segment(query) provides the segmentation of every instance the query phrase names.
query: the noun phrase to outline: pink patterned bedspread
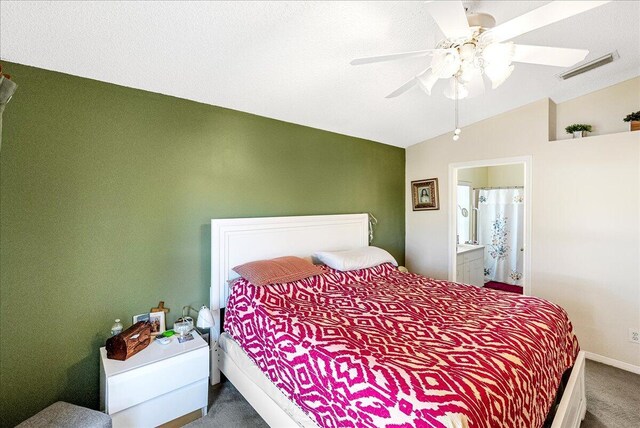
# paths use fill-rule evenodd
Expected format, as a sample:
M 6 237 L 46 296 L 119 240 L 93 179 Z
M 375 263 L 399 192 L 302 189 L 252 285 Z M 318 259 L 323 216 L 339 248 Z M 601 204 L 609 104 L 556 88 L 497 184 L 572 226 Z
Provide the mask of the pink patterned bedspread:
M 572 366 L 579 348 L 566 313 L 562 308 L 545 300 L 431 279 L 419 275 L 399 273 L 390 263 L 378 267 L 349 272 L 340 272 L 324 267 L 325 274 L 296 282 L 258 287 L 241 278 L 234 283 L 225 316 L 225 328 L 277 387 L 322 427 L 432 427 L 451 426 L 455 422 L 472 427 L 541 427 L 552 404 L 563 373 Z

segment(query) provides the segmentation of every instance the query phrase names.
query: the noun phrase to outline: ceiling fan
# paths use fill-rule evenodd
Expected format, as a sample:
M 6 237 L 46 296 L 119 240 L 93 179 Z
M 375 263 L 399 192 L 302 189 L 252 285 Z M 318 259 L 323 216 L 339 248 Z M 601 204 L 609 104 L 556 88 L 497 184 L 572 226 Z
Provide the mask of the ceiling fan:
M 386 98 L 397 97 L 417 85 L 430 95 L 435 84 L 441 79 L 449 80 L 443 92 L 446 97 L 457 100 L 482 94 L 484 90 L 484 75 L 490 80 L 493 90 L 501 85 L 511 74 L 514 69 L 513 62 L 537 64 L 560 67 L 568 67 L 583 60 L 589 50 L 515 44 L 509 40 L 515 37 L 562 20 L 610 2 L 608 1 L 554 1 L 506 22 L 495 26 L 495 20 L 491 15 L 480 13 L 467 14 L 461 1 L 429 1 L 426 6 L 428 11 L 444 34 L 445 38 L 438 43 L 435 49 L 431 49 L 356 59 L 351 62 L 352 66 L 415 57 L 431 56 L 431 63 L 427 68 L 391 93 Z M 456 136 L 460 133 L 456 123 Z

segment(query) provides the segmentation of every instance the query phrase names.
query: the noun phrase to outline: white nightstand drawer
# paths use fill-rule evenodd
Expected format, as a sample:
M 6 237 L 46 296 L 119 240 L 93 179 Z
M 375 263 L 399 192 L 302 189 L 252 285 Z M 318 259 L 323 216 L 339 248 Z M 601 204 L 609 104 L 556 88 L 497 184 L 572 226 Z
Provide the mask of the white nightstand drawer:
M 208 378 L 206 378 L 181 388 L 169 394 L 162 395 L 136 405 L 119 412 L 111 414 L 112 420 L 113 428 L 149 428 L 156 427 L 164 423 L 175 419 L 189 412 L 207 407 Z
M 106 411 L 110 414 L 115 413 L 143 402 L 191 384 L 199 380 L 208 378 L 209 372 L 209 350 L 207 346 L 169 358 L 112 376 L 108 377 L 106 381 L 107 394 Z

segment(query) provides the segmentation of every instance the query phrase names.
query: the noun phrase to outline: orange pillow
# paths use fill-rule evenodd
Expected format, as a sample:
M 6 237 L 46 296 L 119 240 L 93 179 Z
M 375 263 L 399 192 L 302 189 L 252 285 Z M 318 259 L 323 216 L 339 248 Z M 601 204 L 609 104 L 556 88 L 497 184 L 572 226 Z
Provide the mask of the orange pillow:
M 259 286 L 296 281 L 323 273 L 322 269 L 314 265 L 308 261 L 298 257 L 288 256 L 267 260 L 262 260 L 250 262 L 234 267 L 233 270 L 241 276 L 253 284 Z

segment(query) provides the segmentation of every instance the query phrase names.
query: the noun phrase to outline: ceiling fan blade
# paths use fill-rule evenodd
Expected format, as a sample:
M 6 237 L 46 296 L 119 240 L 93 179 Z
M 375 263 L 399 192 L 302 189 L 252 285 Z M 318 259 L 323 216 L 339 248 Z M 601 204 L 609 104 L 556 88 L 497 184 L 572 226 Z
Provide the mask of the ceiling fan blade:
M 406 58 L 426 56 L 441 49 L 428 49 L 426 50 L 416 51 L 393 54 L 370 57 L 362 58 L 355 59 L 350 62 L 351 65 L 359 65 L 380 62 L 389 61 Z
M 418 77 L 426 73 L 430 68 L 429 66 L 427 69 L 417 75 L 417 76 L 413 77 L 397 89 L 391 93 L 386 96 L 385 98 L 394 98 L 404 93 L 410 89 L 418 83 L 417 77 Z
M 402 94 L 410 89 L 417 84 L 417 81 L 415 77 L 412 77 L 411 79 L 394 91 L 386 96 L 385 98 L 394 98 Z
M 551 24 L 581 13 L 610 2 L 611 1 L 553 1 L 545 5 L 501 24 L 489 30 L 486 34 L 494 42 L 500 42 L 508 40 L 520 35 Z
M 464 7 L 461 1 L 458 0 L 454 1 L 429 1 L 426 5 L 427 12 L 432 16 L 436 23 L 444 34 L 446 38 L 451 39 L 470 36 L 471 31 L 467 19 Z
M 518 62 L 544 65 L 562 67 L 569 67 L 583 60 L 588 55 L 589 51 L 585 49 L 577 49 L 527 45 L 522 45 L 514 44 L 515 49 L 512 61 Z

